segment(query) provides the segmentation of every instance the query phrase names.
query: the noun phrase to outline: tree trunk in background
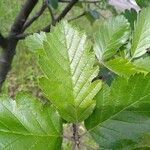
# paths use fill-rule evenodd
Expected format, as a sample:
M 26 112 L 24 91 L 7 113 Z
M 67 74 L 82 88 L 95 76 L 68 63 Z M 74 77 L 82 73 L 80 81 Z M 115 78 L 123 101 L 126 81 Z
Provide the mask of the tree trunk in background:
M 12 26 L 7 39 L 7 44 L 5 49 L 4 47 L 1 55 L 0 58 L 0 90 L 2 86 L 2 85 L 5 80 L 8 73 L 11 67 L 12 61 L 15 54 L 15 51 L 18 41 L 19 40 L 15 39 L 16 35 L 21 34 L 23 32 L 22 30 L 25 23 L 28 17 L 35 6 L 37 4 L 38 0 L 26 0 L 26 1 L 15 20 L 13 25 Z

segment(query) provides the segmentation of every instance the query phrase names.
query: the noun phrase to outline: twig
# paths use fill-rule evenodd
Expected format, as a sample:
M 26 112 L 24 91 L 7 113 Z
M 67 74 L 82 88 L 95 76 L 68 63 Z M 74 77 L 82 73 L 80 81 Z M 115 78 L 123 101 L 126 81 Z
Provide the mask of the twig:
M 60 15 L 56 18 L 56 22 L 58 22 L 66 16 L 67 14 L 78 1 L 79 0 L 74 0 L 70 1 L 70 2 L 65 8 Z M 50 22 L 50 24 L 41 30 L 41 31 L 48 32 L 50 31 L 50 28 L 52 24 Z
M 39 33 L 41 31 L 39 30 L 40 31 L 29 33 L 22 33 L 15 36 L 14 38 L 18 40 L 22 40 L 26 38 L 26 37 L 34 34 L 35 33 Z
M 77 147 L 79 149 L 80 142 L 79 138 L 80 139 L 78 131 L 78 125 L 73 123 L 72 125 L 73 129 L 73 137 L 72 137 L 74 141 L 73 149 L 75 149 Z
M 30 19 L 27 21 L 26 22 L 24 25 L 22 30 L 24 31 L 35 21 L 42 15 L 46 8 L 46 5 L 44 1 L 43 4 L 40 9 L 35 15 L 36 16 L 34 16 Z
M 0 46 L 3 50 L 4 49 L 7 47 L 7 40 L 0 32 Z
M 56 24 L 56 21 L 51 8 L 49 5 L 49 4 L 48 0 L 44 0 L 46 1 L 46 4 L 49 10 L 51 16 L 52 22 L 51 24 L 54 25 Z
M 85 14 L 85 12 L 83 12 L 83 13 L 75 17 L 68 20 L 68 22 L 70 22 L 74 20 L 78 19 L 84 16 Z
M 62 12 L 55 20 L 57 22 L 58 22 L 66 16 L 67 14 L 78 1 L 79 0 L 72 0 L 65 8 Z M 45 27 L 44 28 L 33 33 L 32 33 L 18 34 L 16 37 L 16 39 L 23 39 L 30 35 L 34 34 L 34 33 L 38 33 L 42 31 L 45 32 L 50 32 L 50 30 L 52 23 L 51 23 Z
M 67 139 L 74 142 L 73 138 L 69 137 L 70 136 L 63 135 L 63 138 Z
M 81 136 L 79 135 L 78 126 L 77 124 L 72 124 L 73 134 L 73 136 L 71 137 L 67 135 L 63 135 L 63 139 L 64 138 L 68 140 L 73 142 L 73 148 L 71 149 L 76 150 L 76 148 L 79 149 L 80 147 L 78 146 L 82 146 L 88 148 L 86 149 L 94 150 L 98 150 L 98 148 L 91 147 L 90 145 L 83 143 L 80 141 Z
M 11 68 L 12 61 L 15 54 L 15 50 L 18 42 L 18 40 L 13 38 L 18 34 L 22 34 L 22 29 L 27 19 L 31 12 L 34 8 L 38 1 L 39 0 L 26 0 L 25 4 L 24 4 L 16 18 L 12 26 L 7 39 L 7 44 L 6 48 L 4 48 L 1 54 L 0 59 L 0 90 L 2 86 L 2 85 L 5 80 L 8 73 Z

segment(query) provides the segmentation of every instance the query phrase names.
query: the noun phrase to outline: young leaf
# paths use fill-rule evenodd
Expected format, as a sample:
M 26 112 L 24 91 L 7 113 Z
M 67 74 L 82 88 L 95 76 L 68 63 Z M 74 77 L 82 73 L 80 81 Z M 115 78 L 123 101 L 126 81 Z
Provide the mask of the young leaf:
M 85 121 L 85 125 L 87 129 L 101 148 L 108 149 L 112 149 L 112 150 L 124 148 L 131 149 L 132 146 L 137 146 L 140 139 L 145 134 L 150 131 L 150 115 L 149 111 L 150 103 L 150 74 L 145 76 L 141 74 L 137 74 L 130 77 L 128 80 L 123 78 L 119 78 L 115 81 L 113 83 L 111 87 L 105 86 L 103 90 L 98 93 L 95 99 L 97 99 L 97 103 L 96 108 L 91 116 Z
M 150 23 L 150 8 L 146 8 L 142 9 L 137 18 L 137 21 L 135 25 L 135 29 L 133 35 L 132 45 L 131 50 L 131 54 L 132 58 L 136 58 L 141 56 L 145 54 L 147 52 L 147 48 L 149 48 L 150 46 L 150 27 L 149 29 Z
M 32 150 L 43 149 L 47 150 L 50 149 L 61 149 L 62 137 L 62 123 L 60 118 L 58 114 L 54 109 L 53 107 L 48 105 L 44 105 L 39 101 L 35 99 L 31 96 L 23 93 L 21 93 L 17 95 L 16 101 L 13 100 L 5 96 L 1 96 L 0 99 L 0 149 L 9 149 L 20 150 L 34 149 Z
M 39 79 L 39 83 L 41 88 L 45 94 L 58 110 L 62 117 L 66 120 L 70 122 L 78 122 L 82 121 L 89 116 L 92 112 L 95 106 L 95 100 L 93 98 L 101 88 L 101 82 L 100 80 L 92 82 L 93 78 L 96 77 L 99 71 L 98 67 L 93 67 L 95 59 L 94 53 L 90 52 L 91 48 L 86 39 L 87 39 L 85 34 L 80 33 L 76 30 L 71 27 L 67 22 L 63 21 L 55 27 L 51 34 L 47 34 L 47 41 L 44 41 L 43 45 L 44 45 L 43 53 L 44 55 L 40 55 L 38 62 L 42 70 L 45 75 L 45 77 Z
M 129 11 L 127 8 L 123 14 L 130 24 L 132 31 L 134 29 L 134 25 L 136 20 L 137 20 L 137 11 L 135 9 L 131 8 Z
M 122 45 L 127 41 L 129 34 L 129 24 L 127 20 L 122 16 L 117 16 L 117 17 L 109 19 L 110 20 L 105 21 L 100 25 L 98 30 L 94 38 L 95 38 L 95 42 L 94 49 L 97 57 L 99 61 L 102 61 L 109 58 L 113 56 Z
M 144 70 L 148 72 L 150 72 L 150 57 L 148 56 L 143 58 L 138 59 L 137 58 L 134 62 L 135 65 Z
M 117 58 L 116 58 L 106 62 L 104 62 L 105 67 L 106 67 L 110 70 L 118 75 L 123 77 L 127 77 L 127 78 L 136 73 L 143 72 L 143 73 L 147 73 L 148 72 L 144 69 L 140 68 L 132 63 L 133 62 L 130 62 L 126 59 L 119 57 Z
M 44 32 L 42 32 L 39 34 L 35 33 L 31 36 L 27 37 L 25 40 L 25 42 L 29 50 L 33 52 L 37 53 L 41 51 L 42 48 L 43 50 L 43 41 L 46 40 L 46 36 Z

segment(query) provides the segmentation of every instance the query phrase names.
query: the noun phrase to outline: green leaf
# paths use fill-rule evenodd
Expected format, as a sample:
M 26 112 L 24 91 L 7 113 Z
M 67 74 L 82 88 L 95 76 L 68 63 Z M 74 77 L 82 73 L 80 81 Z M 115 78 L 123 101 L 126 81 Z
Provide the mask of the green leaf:
M 93 98 L 101 88 L 101 81 L 96 81 L 91 83 L 94 77 L 96 77 L 99 71 L 99 67 L 93 67 L 95 61 L 95 57 L 93 52 L 91 52 L 91 46 L 88 44 L 86 35 L 79 32 L 71 27 L 67 22 L 63 21 L 56 26 L 50 34 L 47 34 L 47 41 L 44 41 L 43 46 L 44 44 L 43 54 L 39 56 L 38 62 L 45 76 L 45 77 L 39 79 L 39 84 L 41 88 L 45 94 L 58 110 L 62 117 L 69 122 L 81 122 L 91 114 L 95 106 L 95 100 Z
M 129 11 L 127 8 L 123 14 L 130 24 L 132 31 L 134 29 L 134 25 L 136 20 L 137 20 L 137 11 L 135 9 L 131 8 Z
M 146 49 L 150 47 L 150 27 L 149 29 L 150 23 L 150 8 L 144 8 L 146 9 L 142 9 L 137 18 L 137 21 L 135 25 L 135 29 L 133 35 L 132 45 L 131 50 L 131 54 L 132 58 L 136 58 L 141 56 L 145 54 L 146 53 Z
M 128 79 L 120 78 L 114 81 L 111 87 L 105 85 L 103 89 L 99 92 L 95 98 L 97 102 L 96 108 L 91 116 L 85 121 L 85 125 L 88 131 L 92 135 L 95 140 L 100 146 L 100 148 L 113 150 L 120 149 L 133 149 L 130 147 L 138 146 L 139 141 L 146 133 L 150 131 L 150 109 L 149 111 L 150 103 L 150 74 L 145 76 L 141 74 L 137 74 L 132 76 Z
M 150 1 L 148 0 L 135 0 L 138 5 L 142 8 L 145 7 L 149 7 L 150 5 Z
M 48 0 L 49 6 L 51 6 L 55 9 L 59 8 L 58 7 L 58 0 Z
M 123 77 L 127 77 L 127 78 L 136 73 L 143 72 L 143 73 L 147 73 L 148 72 L 144 69 L 140 68 L 128 60 L 120 57 L 116 58 L 106 62 L 104 62 L 105 67 L 106 67 L 111 71 L 118 75 Z
M 27 94 L 21 93 L 17 95 L 16 101 L 13 100 L 5 96 L 1 96 L 0 99 L 0 149 L 29 150 L 29 149 L 36 150 L 44 149 L 46 150 L 51 149 L 56 150 L 61 149 L 62 137 L 62 123 L 60 118 L 58 114 L 54 109 L 53 107 L 48 105 L 43 105 L 40 101 Z
M 143 58 L 138 59 L 137 58 L 134 62 L 135 65 L 144 70 L 148 72 L 150 72 L 150 57 L 148 56 Z
M 150 137 L 150 132 L 149 132 L 145 134 L 140 141 L 138 147 L 146 148 L 144 149 L 146 150 L 147 147 L 147 150 L 150 148 L 150 139 L 149 141 Z M 136 150 L 141 150 L 139 149 L 138 149 Z
M 37 53 L 41 52 L 41 49 L 43 49 L 43 41 L 46 40 L 46 36 L 44 32 L 42 32 L 39 34 L 35 33 L 31 36 L 27 37 L 25 40 L 25 42 L 29 50 L 33 52 Z
M 109 20 L 105 21 L 99 26 L 98 30 L 95 35 L 95 42 L 94 49 L 97 57 L 99 61 L 102 61 L 111 57 L 116 53 L 117 53 L 118 49 L 124 44 L 125 44 L 128 38 L 129 34 L 129 24 L 127 20 L 122 16 L 118 16 L 114 18 L 110 18 Z

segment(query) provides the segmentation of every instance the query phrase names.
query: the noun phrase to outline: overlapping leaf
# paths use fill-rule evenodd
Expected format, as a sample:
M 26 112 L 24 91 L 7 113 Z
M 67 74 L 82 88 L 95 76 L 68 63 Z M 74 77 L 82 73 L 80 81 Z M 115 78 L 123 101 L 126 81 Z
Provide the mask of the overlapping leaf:
M 142 8 L 145 7 L 149 7 L 150 5 L 150 1 L 148 0 L 135 0 L 138 5 Z
M 87 41 L 86 34 L 81 34 L 76 30 L 71 27 L 67 22 L 63 21 L 56 26 L 53 30 L 52 33 L 47 35 L 47 40 L 44 41 L 43 46 L 43 54 L 39 56 L 39 64 L 45 76 L 39 80 L 39 83 L 41 88 L 45 94 L 55 106 L 58 110 L 62 117 L 66 120 L 72 122 L 78 122 L 82 121 L 89 116 L 92 112 L 95 106 L 95 101 L 93 98 L 101 88 L 101 80 L 91 83 L 92 79 L 97 76 L 99 69 L 93 66 L 95 59 L 94 53 L 90 52 L 91 48 Z
M 107 59 L 114 55 L 123 44 L 127 41 L 129 34 L 129 24 L 127 20 L 122 16 L 118 16 L 115 18 L 110 18 L 109 20 L 105 21 L 100 25 L 98 30 L 95 35 L 95 44 L 94 48 L 96 55 L 100 62 L 101 61 Z
M 150 57 L 148 56 L 146 57 L 145 57 L 138 59 L 134 61 L 134 64 L 140 68 L 144 69 L 145 71 L 150 72 Z
M 44 105 L 40 102 L 29 95 L 21 93 L 17 96 L 16 101 L 15 101 L 5 96 L 1 96 L 0 99 L 0 149 L 29 150 L 29 149 L 36 150 L 42 149 L 46 150 L 50 149 L 57 150 L 61 149 L 62 135 L 62 123 L 60 118 L 58 114 L 54 109 L 53 107 L 48 105 Z
M 141 56 L 146 53 L 148 47 L 149 49 L 150 45 L 150 27 L 149 29 L 150 23 L 150 8 L 144 8 L 146 9 L 142 9 L 137 18 L 137 21 L 135 25 L 135 30 L 134 30 L 132 43 L 131 52 L 132 58 L 136 58 Z
M 127 77 L 131 77 L 129 76 L 136 74 L 134 73 L 144 72 L 142 73 L 147 73 L 147 72 L 144 68 L 137 66 L 128 60 L 120 57 L 119 57 L 117 58 L 116 58 L 106 62 L 104 62 L 105 66 L 111 71 L 115 73 L 120 76 Z
M 87 128 L 95 140 L 100 146 L 101 148 L 113 150 L 125 148 L 127 149 L 131 149 L 134 147 L 139 147 L 143 145 L 139 145 L 141 138 L 150 131 L 150 113 L 149 109 L 150 105 L 150 74 L 145 76 L 141 74 L 137 74 L 130 77 L 129 80 L 120 78 L 113 82 L 112 87 L 104 86 L 103 91 L 102 89 L 96 97 L 97 101 L 96 108 L 92 115 L 85 121 L 86 128 Z
M 134 29 L 134 25 L 136 20 L 137 20 L 137 11 L 135 9 L 131 8 L 130 10 L 126 9 L 123 14 L 130 24 L 132 31 Z
M 29 37 L 25 39 L 26 45 L 27 45 L 29 50 L 35 53 L 40 53 L 42 51 L 43 47 L 43 41 L 46 40 L 46 36 L 44 32 L 39 33 L 41 34 L 34 33 L 31 37 L 30 35 Z

